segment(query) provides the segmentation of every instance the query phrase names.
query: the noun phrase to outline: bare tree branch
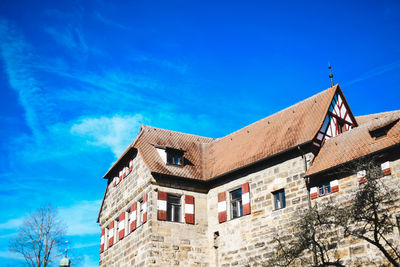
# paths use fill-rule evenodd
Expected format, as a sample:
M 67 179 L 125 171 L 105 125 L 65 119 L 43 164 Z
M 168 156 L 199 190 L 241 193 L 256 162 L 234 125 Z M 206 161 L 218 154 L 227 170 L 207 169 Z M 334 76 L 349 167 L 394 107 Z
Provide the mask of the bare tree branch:
M 17 236 L 10 241 L 9 248 L 10 251 L 17 253 L 23 256 L 28 266 L 37 267 L 45 267 L 53 261 L 54 257 L 61 256 L 59 252 L 63 250 L 64 243 L 62 242 L 66 231 L 66 226 L 57 218 L 57 210 L 50 206 L 43 206 L 28 216 L 19 229 Z

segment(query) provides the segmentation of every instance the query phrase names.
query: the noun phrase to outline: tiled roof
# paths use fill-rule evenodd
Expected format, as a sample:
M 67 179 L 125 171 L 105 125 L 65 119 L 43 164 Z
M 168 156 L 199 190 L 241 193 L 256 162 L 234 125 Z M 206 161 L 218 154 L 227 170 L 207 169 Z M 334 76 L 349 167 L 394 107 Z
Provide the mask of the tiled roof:
M 400 111 L 394 111 L 364 116 L 359 122 L 359 116 L 357 119 L 360 124 L 360 126 L 339 135 L 333 138 L 326 140 L 319 153 L 308 170 L 306 174 L 308 176 L 315 174 L 333 167 L 381 150 L 400 143 Z M 377 139 L 371 136 L 370 132 L 398 121 L 389 131 L 386 136 Z
M 312 140 L 320 128 L 328 110 L 329 106 L 336 91 L 339 87 L 336 85 L 324 91 L 279 112 L 274 114 L 213 142 L 208 145 L 207 149 L 205 165 L 205 177 L 210 178 L 215 177 L 271 156 L 304 143 Z
M 312 140 L 321 126 L 335 92 L 341 88 L 337 85 L 279 112 L 252 124 L 222 138 L 214 139 L 146 126 L 142 126 L 137 138 L 123 154 L 117 162 L 133 147 L 137 149 L 150 171 L 163 174 L 203 180 L 207 180 L 248 165 Z M 181 167 L 166 165 L 157 152 L 157 147 L 170 147 L 185 150 L 185 166 Z M 117 164 L 116 162 L 104 177 L 108 178 L 110 172 Z
M 374 119 L 380 118 L 387 115 L 391 113 L 391 111 L 387 112 L 385 112 L 372 114 L 360 116 L 355 117 L 358 124 L 360 125 L 370 121 Z
M 202 159 L 202 155 L 204 155 L 204 148 L 206 144 L 215 139 L 162 129 L 148 126 L 142 126 L 141 131 L 141 136 L 134 146 L 139 152 L 150 171 L 169 175 L 197 179 L 203 179 L 202 168 L 203 164 Z M 157 152 L 157 147 L 169 147 L 184 150 L 185 165 L 181 167 L 180 166 L 166 165 Z

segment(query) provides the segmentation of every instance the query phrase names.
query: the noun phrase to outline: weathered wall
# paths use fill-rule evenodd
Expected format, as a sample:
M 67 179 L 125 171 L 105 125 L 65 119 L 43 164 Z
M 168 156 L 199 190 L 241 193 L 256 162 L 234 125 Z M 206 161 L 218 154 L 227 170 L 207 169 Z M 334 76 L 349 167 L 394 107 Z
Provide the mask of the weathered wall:
M 252 265 L 263 262 L 270 256 L 271 250 L 271 242 L 277 231 L 284 229 L 287 230 L 291 215 L 297 210 L 307 208 L 307 192 L 303 178 L 305 172 L 304 159 L 300 156 L 265 167 L 256 172 L 250 173 L 240 178 L 211 189 L 208 195 L 209 225 L 208 233 L 209 245 L 213 250 L 213 262 L 212 266 L 242 266 L 248 264 Z M 251 214 L 230 220 L 230 216 L 229 203 L 227 203 L 228 209 L 228 221 L 222 223 L 218 223 L 217 198 L 218 192 L 231 191 L 246 182 L 250 183 Z M 285 189 L 286 201 L 286 208 L 275 210 L 272 192 L 283 188 Z M 219 232 L 219 240 L 214 240 L 214 233 Z M 310 161 L 313 154 L 309 154 L 306 158 Z M 215 241 L 217 244 L 218 248 L 213 248 Z
M 334 228 L 328 235 L 329 245 L 337 249 L 332 249 L 331 257 L 336 259 L 340 258 L 345 266 L 390 266 L 380 251 L 374 246 L 364 241 L 350 236 L 343 239 L 344 233 L 335 229 Z M 357 174 L 347 176 L 338 180 L 339 184 L 339 192 L 338 192 L 312 200 L 312 205 L 320 205 L 327 202 L 338 203 L 348 203 L 355 195 L 361 185 L 359 184 Z M 400 159 L 393 159 L 390 163 L 391 171 L 391 175 L 386 175 L 379 180 L 388 188 L 399 189 L 400 180 Z M 400 216 L 400 195 L 394 196 L 392 197 L 397 198 L 397 203 L 392 206 L 392 219 L 394 223 L 397 219 L 395 218 Z M 400 244 L 399 226 L 394 229 L 393 235 L 391 235 L 390 239 L 397 240 L 397 244 Z M 338 234 L 340 238 L 338 242 Z
M 300 213 L 309 207 L 308 194 L 304 179 L 304 160 L 300 155 L 285 159 L 280 162 L 269 163 L 254 170 L 230 177 L 220 185 L 215 185 L 207 194 L 169 187 L 161 187 L 147 170 L 142 160 L 136 156 L 133 171 L 116 187 L 109 186 L 100 219 L 101 227 L 106 226 L 124 210 L 128 209 L 132 202 L 137 201 L 142 197 L 144 192 L 148 194 L 148 221 L 104 252 L 100 254 L 100 266 L 247 266 L 256 266 L 266 262 L 274 253 L 275 244 L 272 240 L 278 235 L 286 235 L 295 231 L 291 223 Z M 192 195 L 195 199 L 195 225 L 182 223 L 157 220 L 157 190 L 178 195 Z M 340 257 L 347 266 L 355 266 L 355 262 L 361 262 L 363 266 L 369 266 L 368 261 L 372 261 L 379 265 L 385 262 L 379 251 L 366 243 L 350 237 L 339 242 L 332 234 L 328 242 L 338 247 L 332 257 Z M 230 220 L 229 194 L 227 194 L 228 221 L 222 223 L 218 223 L 218 192 L 228 192 L 239 187 L 247 181 L 250 185 L 251 214 Z M 339 179 L 339 192 L 324 196 L 311 201 L 312 205 L 328 201 L 341 202 L 347 201 L 356 191 L 359 186 L 357 175 L 353 175 Z M 381 179 L 390 186 L 398 188 L 400 176 L 400 159 L 392 159 L 391 164 L 392 174 Z M 286 207 L 279 210 L 274 209 L 273 191 L 285 188 Z M 400 216 L 399 205 L 393 208 L 393 216 Z M 399 231 L 395 229 L 392 239 L 399 239 Z M 306 156 L 309 165 L 313 157 L 311 153 Z M 214 236 L 217 231 L 220 236 Z
M 108 186 L 99 220 L 101 228 L 109 226 L 110 222 L 118 217 L 122 211 L 128 210 L 132 203 L 138 201 L 142 198 L 144 194 L 150 191 L 152 177 L 139 154 L 133 159 L 133 168 L 132 172 L 114 187 L 111 182 Z M 147 266 L 151 236 L 151 228 L 149 224 L 151 211 L 155 200 L 152 199 L 152 194 L 148 194 L 148 199 L 147 203 L 148 211 L 148 221 L 144 224 L 140 226 L 134 231 L 128 234 L 121 240 L 117 241 L 117 238 L 114 238 L 114 245 L 108 249 L 108 239 L 105 239 L 106 243 L 104 252 L 100 254 L 99 266 L 117 266 L 121 267 L 136 266 Z M 115 224 L 115 229 L 118 227 Z M 108 232 L 105 233 L 107 237 Z
M 183 222 L 157 221 L 157 203 L 154 203 L 154 208 L 151 212 L 151 219 L 152 235 L 149 260 L 151 264 L 148 266 L 209 266 L 209 250 L 206 236 L 207 226 L 207 195 L 190 191 L 157 186 L 158 185 L 152 185 L 152 199 L 157 200 L 157 190 L 181 196 L 188 195 L 194 196 L 195 204 L 195 224 L 186 224 L 183 216 Z M 182 212 L 184 215 L 184 204 L 182 201 Z

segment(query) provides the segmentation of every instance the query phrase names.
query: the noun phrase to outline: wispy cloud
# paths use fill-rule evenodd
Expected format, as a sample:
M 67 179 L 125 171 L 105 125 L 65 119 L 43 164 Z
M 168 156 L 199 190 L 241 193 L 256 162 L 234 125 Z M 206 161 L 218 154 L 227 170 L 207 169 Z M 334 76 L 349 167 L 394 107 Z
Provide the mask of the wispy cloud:
M 56 42 L 70 49 L 75 49 L 80 51 L 84 53 L 87 53 L 89 49 L 88 50 L 88 45 L 85 37 L 84 36 L 83 32 L 76 26 L 68 25 L 70 26 L 63 28 L 65 29 L 58 29 L 51 27 L 46 27 L 45 30 Z
M 99 266 L 99 262 L 93 259 L 88 255 L 84 255 L 84 262 L 83 267 L 95 267 Z
M 343 86 L 348 86 L 374 77 L 396 69 L 400 67 L 400 61 L 395 61 L 395 62 L 382 66 L 375 68 L 356 78 L 345 83 L 344 84 Z
M 68 227 L 67 234 L 70 235 L 78 235 L 80 236 L 99 233 L 99 228 L 96 222 L 99 209 L 101 204 L 101 200 L 94 201 L 82 201 L 73 205 L 69 207 L 62 207 L 58 209 L 60 218 Z
M 14 260 L 23 260 L 24 258 L 19 254 L 8 251 L 0 251 L 0 258 L 4 258 Z
M 51 117 L 51 107 L 46 100 L 46 96 L 39 81 L 35 78 L 34 71 L 29 67 L 31 62 L 34 58 L 32 48 L 25 40 L 21 34 L 11 25 L 6 21 L 0 19 L 0 48 L 1 56 L 3 60 L 10 85 L 18 94 L 19 100 L 25 111 L 26 120 L 30 128 L 37 139 L 41 137 L 40 133 L 42 128 L 41 121 L 38 117 L 38 112 L 44 112 Z
M 111 26 L 125 30 L 129 29 L 129 28 L 119 23 L 105 17 L 99 12 L 96 12 L 94 17 L 104 24 L 107 25 Z
M 186 73 L 186 72 L 188 68 L 187 64 L 181 63 L 177 63 L 170 60 L 162 59 L 150 56 L 143 54 L 140 54 L 132 56 L 132 60 L 139 62 L 145 62 L 153 64 L 166 69 L 171 69 L 177 72 L 182 74 Z
M 71 133 L 85 137 L 89 143 L 98 146 L 109 147 L 117 158 L 126 148 L 132 140 L 132 139 L 137 133 L 140 125 L 143 120 L 141 115 L 137 114 L 132 116 L 127 115 L 123 116 L 116 115 L 112 117 L 89 118 L 83 119 L 71 127 Z
M 14 230 L 18 228 L 23 223 L 24 219 L 24 217 L 19 218 L 13 219 L 12 219 L 6 222 L 0 224 L 0 230 L 5 230 L 14 229 Z
M 58 215 L 60 219 L 68 228 L 67 233 L 69 236 L 76 235 L 82 236 L 85 235 L 98 234 L 99 230 L 96 222 L 99 209 L 101 204 L 101 200 L 89 201 L 85 200 L 68 207 L 58 207 Z M 12 230 L 17 231 L 20 226 L 21 226 L 28 215 L 25 215 L 18 218 L 12 219 L 4 223 L 0 223 L 0 230 Z

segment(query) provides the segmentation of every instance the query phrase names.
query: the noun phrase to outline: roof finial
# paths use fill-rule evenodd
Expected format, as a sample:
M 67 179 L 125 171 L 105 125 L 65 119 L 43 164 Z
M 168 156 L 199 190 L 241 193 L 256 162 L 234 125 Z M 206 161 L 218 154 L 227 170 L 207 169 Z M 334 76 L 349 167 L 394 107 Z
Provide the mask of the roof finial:
M 333 79 L 333 75 L 331 71 L 331 65 L 328 61 L 328 68 L 330 72 L 329 77 L 331 81 L 331 86 L 333 87 L 334 86 Z

